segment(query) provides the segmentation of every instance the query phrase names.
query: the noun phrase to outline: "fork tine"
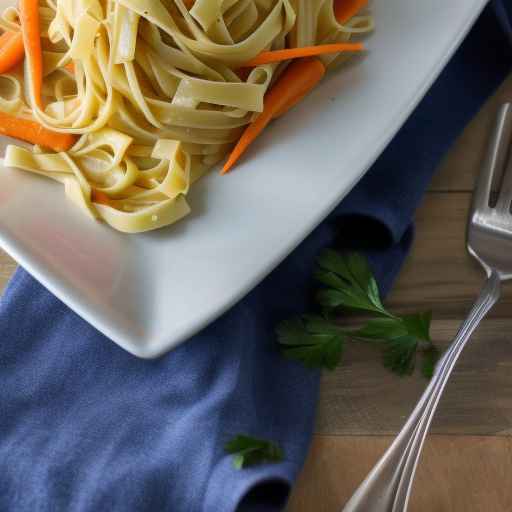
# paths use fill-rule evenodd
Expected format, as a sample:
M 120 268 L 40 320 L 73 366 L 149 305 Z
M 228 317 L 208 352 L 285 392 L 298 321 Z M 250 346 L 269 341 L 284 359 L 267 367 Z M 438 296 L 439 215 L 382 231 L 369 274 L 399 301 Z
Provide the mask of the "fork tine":
M 496 205 L 496 209 L 499 214 L 509 214 L 511 210 L 512 196 L 512 154 L 510 151 L 510 146 L 509 144 L 508 162 L 506 162 L 501 185 L 498 198 Z
M 499 214 L 505 214 L 510 213 L 511 209 L 512 197 L 512 160 L 510 157 L 504 172 L 502 180 L 502 184 L 500 189 L 498 198 L 497 203 L 495 208 Z
M 493 183 L 493 179 L 502 172 L 505 166 L 508 151 L 512 138 L 512 103 L 505 103 L 500 109 L 484 162 L 476 184 L 473 200 L 473 209 L 489 209 L 491 190 Z M 500 199 L 504 197 L 502 193 Z

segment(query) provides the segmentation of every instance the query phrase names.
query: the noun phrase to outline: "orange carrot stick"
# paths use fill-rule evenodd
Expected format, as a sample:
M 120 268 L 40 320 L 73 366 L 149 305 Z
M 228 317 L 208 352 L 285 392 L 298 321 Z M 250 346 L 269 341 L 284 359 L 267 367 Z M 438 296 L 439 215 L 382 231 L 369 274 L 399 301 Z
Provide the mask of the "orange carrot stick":
M 334 13 L 337 20 L 341 24 L 345 23 L 358 13 L 362 9 L 368 4 L 368 0 L 335 0 L 334 7 Z
M 0 111 L 0 134 L 20 139 L 35 144 L 50 148 L 56 151 L 66 151 L 75 143 L 76 139 L 75 135 L 58 133 L 47 129 L 38 123 L 32 120 L 17 117 Z
M 16 32 L 6 31 L 0 37 L 0 73 L 5 73 L 22 61 L 24 56 L 24 51 L 23 38 L 21 32 Z
M 305 90 L 304 89 L 302 93 L 289 99 L 290 100 L 283 105 L 282 104 L 281 108 L 275 111 L 272 119 L 276 119 L 284 115 L 291 109 L 301 101 L 309 93 L 311 89 Z
M 70 72 L 74 74 L 75 73 L 75 69 L 74 62 L 70 61 L 72 62 L 67 62 L 69 63 L 65 65 L 64 68 L 65 69 Z
M 100 204 L 106 205 L 110 205 L 110 199 L 108 195 L 101 191 L 100 191 L 93 189 L 91 193 L 91 201 Z
M 307 57 L 317 56 L 325 54 L 344 52 L 358 52 L 364 50 L 364 45 L 361 43 L 337 43 L 333 44 L 329 44 L 280 50 L 272 51 L 266 51 L 261 53 L 254 58 L 245 63 L 242 67 L 254 67 L 260 65 L 292 59 Z
M 245 130 L 223 168 L 221 174 L 229 172 L 234 165 L 276 114 L 292 107 L 319 83 L 325 73 L 325 67 L 320 60 L 313 58 L 306 58 L 293 61 L 266 95 L 264 103 L 264 110 Z
M 42 94 L 43 62 L 42 54 L 38 0 L 19 0 L 19 12 L 24 44 L 25 52 L 28 62 L 30 75 L 33 86 L 34 95 L 34 99 L 37 106 L 42 107 Z

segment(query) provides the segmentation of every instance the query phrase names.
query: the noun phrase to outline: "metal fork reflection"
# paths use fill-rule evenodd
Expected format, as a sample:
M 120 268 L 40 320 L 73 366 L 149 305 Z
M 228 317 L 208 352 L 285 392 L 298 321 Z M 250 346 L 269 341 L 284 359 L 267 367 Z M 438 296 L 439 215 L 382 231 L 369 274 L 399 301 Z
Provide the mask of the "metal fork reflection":
M 482 266 L 486 274 L 486 280 L 478 298 L 449 348 L 438 363 L 433 377 L 406 423 L 394 441 L 345 506 L 342 512 L 405 512 L 407 508 L 417 465 L 425 439 L 440 399 L 456 362 L 480 321 L 499 299 L 501 291 L 501 283 L 512 277 L 512 157 L 510 149 L 512 141 L 512 104 L 506 104 L 501 107 L 485 160 L 475 188 L 467 229 L 467 250 Z

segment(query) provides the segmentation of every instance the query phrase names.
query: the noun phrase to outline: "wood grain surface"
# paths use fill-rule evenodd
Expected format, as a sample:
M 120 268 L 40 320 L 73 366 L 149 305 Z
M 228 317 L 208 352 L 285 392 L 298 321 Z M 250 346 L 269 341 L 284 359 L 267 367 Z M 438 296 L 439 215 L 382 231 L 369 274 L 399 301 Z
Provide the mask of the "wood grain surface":
M 512 508 L 512 438 L 512 285 L 505 289 L 504 298 L 483 323 L 461 359 L 440 405 L 419 471 L 411 508 L 412 512 L 469 512 L 473 511 L 510 512 Z M 389 436 L 399 429 L 425 386 L 425 380 L 419 375 L 404 380 L 391 375 L 381 367 L 378 354 L 365 347 L 352 347 L 347 350 L 344 366 L 323 376 L 316 432 L 310 455 L 288 507 L 289 512 L 335 512 L 340 508 L 392 440 Z M 476 295 L 484 277 L 466 253 L 464 241 L 465 223 L 474 180 L 498 105 L 506 100 L 512 101 L 512 74 L 468 127 L 443 162 L 417 215 L 417 234 L 412 252 L 388 300 L 391 307 L 401 311 L 432 309 L 434 314 L 433 337 L 441 346 L 449 343 Z M 0 292 L 15 269 L 15 262 L 0 250 Z
M 512 469 L 512 441 L 511 437 L 439 436 L 428 437 L 421 463 L 418 469 L 409 511 L 416 512 L 510 512 L 512 508 L 512 487 L 509 482 Z M 300 477 L 288 507 L 288 512 L 340 512 L 342 506 L 350 497 L 357 486 L 392 441 L 393 437 L 327 436 L 315 436 L 305 468 Z
M 410 510 L 414 512 L 512 512 L 512 487 L 509 482 L 512 466 L 512 285 L 505 288 L 504 297 L 482 324 L 461 358 L 440 404 L 419 468 Z M 346 353 L 346 366 L 323 376 L 317 427 L 310 454 L 290 501 L 288 512 L 338 512 L 394 438 L 382 436 L 398 431 L 426 385 L 420 375 L 405 381 L 389 374 L 381 368 L 376 355 L 366 348 L 353 347 Z M 423 204 L 417 214 L 417 233 L 412 252 L 387 302 L 393 307 L 403 311 L 432 309 L 434 314 L 433 337 L 441 346 L 449 343 L 475 298 L 483 279 L 482 273 L 465 251 L 465 223 L 474 183 L 498 106 L 505 101 L 512 101 L 512 74 L 469 125 L 441 164 Z

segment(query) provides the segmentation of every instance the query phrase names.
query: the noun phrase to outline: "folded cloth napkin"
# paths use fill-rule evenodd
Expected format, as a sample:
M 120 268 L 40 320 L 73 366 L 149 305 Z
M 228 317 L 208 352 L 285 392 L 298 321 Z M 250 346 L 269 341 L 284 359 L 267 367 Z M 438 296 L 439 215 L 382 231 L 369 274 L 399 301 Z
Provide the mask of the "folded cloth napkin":
M 286 261 L 229 312 L 174 351 L 156 361 L 138 360 L 110 342 L 55 298 L 23 270 L 16 272 L 0 303 L 0 511 L 124 511 L 219 512 L 281 509 L 303 461 L 311 438 L 319 378 L 318 373 L 281 357 L 275 347 L 274 327 L 279 320 L 305 310 L 312 268 L 318 251 L 343 239 L 343 245 L 367 250 L 382 289 L 388 289 L 401 264 L 412 240 L 411 218 L 437 164 L 453 140 L 511 68 L 510 21 L 505 0 L 487 8 L 447 68 L 398 135 L 364 179 L 323 224 L 318 227 Z M 222 446 L 238 432 L 273 440 L 284 448 L 285 461 L 237 471 Z

